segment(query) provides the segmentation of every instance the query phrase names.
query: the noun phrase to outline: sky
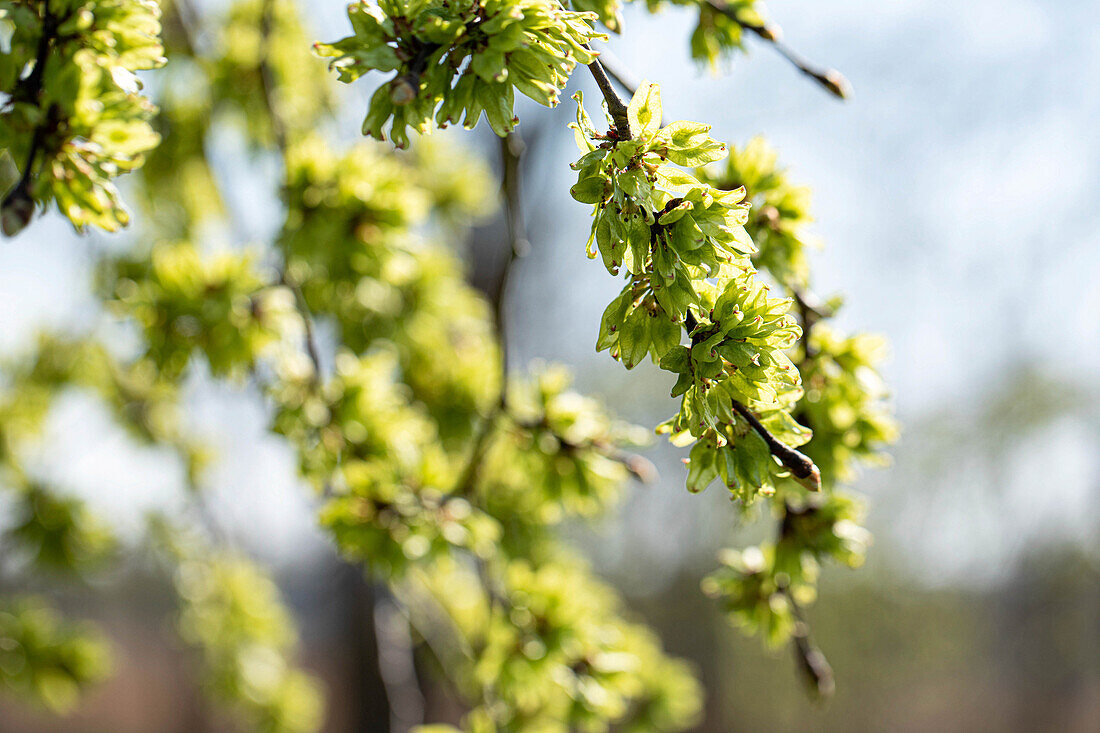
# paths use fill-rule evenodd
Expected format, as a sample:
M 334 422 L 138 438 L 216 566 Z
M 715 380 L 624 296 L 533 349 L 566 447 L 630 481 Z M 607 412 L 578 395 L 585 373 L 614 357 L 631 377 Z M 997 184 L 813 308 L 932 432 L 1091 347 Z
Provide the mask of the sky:
M 852 101 L 838 103 L 801 76 L 767 46 L 749 38 L 749 53 L 712 74 L 688 59 L 689 12 L 674 7 L 655 17 L 628 7 L 625 33 L 609 45 L 632 76 L 661 83 L 666 119 L 696 119 L 714 125 L 714 136 L 737 143 L 764 133 L 800 182 L 812 186 L 822 250 L 812 255 L 815 287 L 822 294 L 845 293 L 842 328 L 885 333 L 894 347 L 885 372 L 906 431 L 892 470 L 870 472 L 865 482 L 881 552 L 928 583 L 999 579 L 1025 548 L 1066 541 L 1100 549 L 1100 529 L 1093 510 L 1100 491 L 1100 415 L 1088 399 L 1068 414 L 1018 430 L 1012 439 L 986 441 L 982 409 L 1025 367 L 1049 376 L 1039 393 L 1090 387 L 1100 372 L 1100 137 L 1095 130 L 1100 107 L 1100 5 L 1092 0 L 978 0 L 955 4 L 929 0 L 776 0 L 768 6 L 790 45 L 815 62 L 842 70 L 856 89 Z M 572 102 L 551 110 L 520 104 L 521 130 L 540 131 L 526 186 L 532 253 L 519 264 L 510 293 L 510 330 L 518 364 L 538 357 L 574 366 L 580 388 L 601 394 L 613 408 L 632 420 L 652 424 L 672 412 L 665 375 L 650 367 L 629 373 L 593 349 L 600 314 L 620 285 L 583 254 L 589 211 L 569 199 Z M 256 394 L 212 385 L 199 373 L 189 389 L 194 425 L 215 437 L 224 455 L 213 471 L 218 518 L 263 554 L 285 558 L 288 547 L 317 539 L 301 518 L 310 502 L 295 483 L 290 454 L 263 429 L 267 414 Z M 82 395 L 70 395 L 53 411 L 38 468 L 72 490 L 86 494 L 123 523 L 137 523 L 142 508 L 178 504 L 182 469 L 164 456 L 131 446 L 103 410 Z M 736 513 L 716 488 L 700 498 L 685 494 L 678 451 L 660 445 L 653 450 L 664 480 L 635 494 L 617 521 L 586 541 L 602 563 L 625 578 L 653 588 L 688 555 L 710 555 L 720 543 L 733 541 Z M 16 354 L 41 328 L 95 327 L 86 284 L 88 261 L 104 240 L 79 239 L 52 214 L 16 240 L 0 240 L 0 355 Z M 318 6 L 319 38 L 343 35 L 343 1 Z M 366 95 L 361 88 L 339 89 L 348 103 L 345 137 L 354 137 Z M 271 202 L 246 201 L 248 227 L 262 234 Z M 491 151 L 484 130 L 446 137 Z M 590 79 L 577 73 L 569 89 L 584 89 L 595 115 L 597 95 Z M 274 548 L 247 530 L 248 524 L 282 540 Z M 232 135 L 223 143 L 232 161 Z

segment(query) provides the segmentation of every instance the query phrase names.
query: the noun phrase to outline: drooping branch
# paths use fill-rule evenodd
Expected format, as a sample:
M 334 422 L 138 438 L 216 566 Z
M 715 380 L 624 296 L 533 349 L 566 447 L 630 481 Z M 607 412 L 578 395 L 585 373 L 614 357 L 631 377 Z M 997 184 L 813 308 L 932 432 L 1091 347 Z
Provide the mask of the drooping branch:
M 734 399 L 731 403 L 733 408 L 760 436 L 765 442 L 771 454 L 778 459 L 792 474 L 798 482 L 811 491 L 818 492 L 821 488 L 820 471 L 811 459 L 777 439 L 744 404 Z M 696 330 L 698 324 L 696 319 L 689 309 L 685 318 L 685 327 L 689 334 Z M 697 334 L 691 338 L 694 345 L 702 334 Z
M 404 613 L 396 599 L 382 594 L 374 600 L 373 617 L 378 655 L 378 667 L 390 710 L 390 731 L 409 730 L 425 722 L 425 701 L 416 672 L 414 644 L 410 634 L 411 622 Z
M 322 362 L 316 339 L 312 315 L 300 286 L 287 272 L 285 266 L 280 273 L 280 282 L 292 292 L 295 301 L 295 305 L 303 324 L 305 349 L 312 363 L 314 373 L 311 379 L 311 384 L 314 389 L 320 388 L 323 372 Z
M 771 25 L 759 25 L 745 21 L 740 18 L 736 10 L 730 7 L 722 0 L 706 0 L 706 4 L 715 11 L 726 16 L 748 31 L 770 44 L 799 71 L 812 79 L 837 98 L 846 99 L 852 95 L 851 83 L 838 71 L 830 68 L 826 69 L 818 67 L 784 44 L 780 39 L 779 28 Z
M 548 431 L 561 447 L 563 453 L 571 454 L 586 450 L 591 450 L 608 459 L 622 465 L 634 479 L 644 484 L 652 484 L 658 480 L 658 472 L 656 466 L 648 459 L 641 455 L 624 451 L 603 440 L 591 440 L 583 442 L 572 441 L 552 429 L 545 418 L 536 422 L 526 422 L 514 421 L 514 427 L 525 431 Z

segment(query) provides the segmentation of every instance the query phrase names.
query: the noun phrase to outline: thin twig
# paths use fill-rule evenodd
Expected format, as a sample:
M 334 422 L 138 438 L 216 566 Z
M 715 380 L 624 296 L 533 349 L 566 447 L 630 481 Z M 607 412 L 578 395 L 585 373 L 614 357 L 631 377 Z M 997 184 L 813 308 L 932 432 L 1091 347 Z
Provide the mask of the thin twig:
M 811 491 L 818 492 L 821 488 L 821 478 L 819 470 L 812 460 L 803 454 L 779 441 L 742 403 L 736 400 L 731 400 L 733 409 L 757 432 L 767 445 L 771 453 L 788 469 L 798 482 Z
M 771 45 L 800 72 L 812 79 L 837 98 L 846 99 L 852 95 L 851 83 L 836 69 L 821 69 L 787 46 L 780 40 L 778 31 L 775 27 L 750 23 L 741 19 L 735 9 L 731 8 L 722 0 L 706 0 L 707 6 L 737 23 L 745 30 L 749 31 Z
M 278 110 L 276 97 L 277 85 L 274 72 L 270 63 L 270 58 L 272 27 L 274 17 L 274 0 L 264 0 L 261 11 L 260 26 L 261 41 L 259 67 L 263 92 L 273 136 L 277 148 L 285 158 L 288 148 L 286 125 Z
M 558 442 L 565 453 L 573 453 L 585 450 L 591 450 L 610 460 L 621 464 L 638 481 L 644 484 L 654 484 L 659 477 L 656 466 L 644 456 L 623 451 L 602 441 L 589 441 L 581 443 L 572 441 L 551 429 L 545 418 L 535 422 L 523 422 L 512 420 L 514 427 L 528 432 L 543 431 L 550 433 Z
M 57 123 L 55 112 L 56 107 L 51 107 L 45 118 L 37 124 L 33 131 L 26 161 L 19 180 L 0 205 L 0 215 L 4 233 L 10 237 L 18 233 L 30 222 L 34 212 L 34 201 L 30 189 L 36 160 L 44 144 L 46 135 Z M 43 4 L 42 31 L 38 41 L 34 66 L 30 74 L 18 84 L 12 95 L 12 100 L 38 105 L 41 95 L 45 70 L 61 19 L 49 11 L 49 3 Z
M 458 496 L 467 496 L 472 493 L 476 485 L 487 447 L 489 438 L 502 411 L 501 403 L 497 404 L 491 414 L 485 417 L 479 426 L 471 447 L 469 456 L 461 473 L 455 484 L 454 494 Z
M 323 376 L 323 367 L 315 335 L 312 316 L 308 304 L 300 287 L 288 274 L 285 268 L 280 272 L 280 282 L 292 292 L 294 296 L 296 308 L 303 323 L 305 348 L 313 366 L 314 374 L 311 381 L 315 388 L 319 387 Z
M 275 144 L 285 162 L 288 150 L 287 125 L 279 111 L 276 96 L 278 89 L 278 83 L 270 62 L 271 40 L 274 18 L 274 0 L 264 0 L 261 11 L 260 28 L 261 37 L 259 65 L 264 102 L 267 110 Z M 285 263 L 280 275 L 280 282 L 291 290 L 294 296 L 296 308 L 303 323 L 306 350 L 314 368 L 314 374 L 311 381 L 314 389 L 319 388 L 323 375 L 323 367 L 315 335 L 312 316 L 301 286 L 287 273 Z
M 390 707 L 390 733 L 405 733 L 425 721 L 425 701 L 416 673 L 413 643 L 409 632 L 410 622 L 403 614 L 396 600 L 384 595 L 374 600 L 373 619 L 376 632 L 379 671 Z
M 505 217 L 509 241 L 500 275 L 490 298 L 493 308 L 501 354 L 501 379 L 502 391 L 501 404 L 505 402 L 506 382 L 509 365 L 508 357 L 505 309 L 509 279 L 514 262 L 526 255 L 530 248 L 522 202 L 522 183 L 520 166 L 525 147 L 522 137 L 516 132 L 512 132 L 501 139 L 502 179 L 501 191 L 505 206 Z
M 601 62 L 598 59 L 587 65 L 607 104 L 608 109 L 613 121 L 616 135 L 619 140 L 630 140 L 631 136 L 627 106 L 615 90 Z
M 605 49 L 600 52 L 600 63 L 607 75 L 625 91 L 628 97 L 633 97 L 640 84 L 637 79 L 632 73 L 611 51 Z
M 822 698 L 830 697 L 835 692 L 835 681 L 833 671 L 823 652 L 812 642 L 808 624 L 805 620 L 802 610 L 787 584 L 782 584 L 781 590 L 790 606 L 795 620 L 794 629 L 791 636 L 793 649 L 798 666 L 811 690 L 818 696 Z
M 507 287 L 514 263 L 525 255 L 530 249 L 522 203 L 521 171 L 520 166 L 526 147 L 518 132 L 511 132 L 500 140 L 502 169 L 501 193 L 504 202 L 508 244 L 500 274 L 495 285 L 488 295 L 493 313 L 500 357 L 500 392 L 498 400 L 490 414 L 483 419 L 474 437 L 469 457 L 455 485 L 457 495 L 467 495 L 472 492 L 476 484 L 490 436 L 498 419 L 506 411 L 509 368 L 506 311 Z
M 810 290 L 793 286 L 788 286 L 799 312 L 802 330 L 800 341 L 802 348 L 802 357 L 796 365 L 801 374 L 815 354 L 811 345 L 811 333 L 814 326 L 821 321 L 832 317 L 834 313 L 831 307 Z

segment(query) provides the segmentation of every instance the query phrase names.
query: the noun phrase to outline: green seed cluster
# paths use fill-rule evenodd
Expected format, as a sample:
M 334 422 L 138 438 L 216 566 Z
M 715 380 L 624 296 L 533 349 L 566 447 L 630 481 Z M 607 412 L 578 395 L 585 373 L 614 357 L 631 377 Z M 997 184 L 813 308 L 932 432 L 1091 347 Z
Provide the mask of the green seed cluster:
M 554 0 L 381 0 L 376 4 L 367 2 L 351 3 L 348 14 L 355 34 L 334 43 L 314 46 L 320 55 L 333 58 L 331 64 L 343 82 L 351 82 L 371 71 L 398 72 L 373 94 L 362 132 L 383 141 L 387 135 L 400 148 L 408 146 L 408 128 L 426 134 L 434 123 L 441 126 L 459 122 L 472 129 L 483 114 L 496 134 L 503 136 L 515 127 L 514 100 L 516 90 L 543 105 L 553 106 L 576 64 L 590 64 L 597 56 L 585 46 L 594 39 L 607 38 L 593 29 L 594 13 L 569 11 Z
M 582 731 L 601 733 L 612 729 L 657 732 L 681 730 L 696 722 L 702 691 L 686 664 L 663 656 L 659 642 L 647 628 L 618 620 L 621 602 L 610 588 L 594 579 L 587 568 L 566 556 L 535 565 L 517 560 L 509 564 L 488 598 L 469 592 L 474 581 L 469 571 L 456 564 L 439 565 L 429 576 L 427 586 L 434 600 L 444 606 L 467 642 L 483 651 L 476 663 L 457 667 L 458 683 L 492 689 L 492 699 L 472 709 L 463 720 L 462 731 Z M 425 726 L 418 733 L 454 732 L 451 726 Z
M 157 145 L 160 139 L 149 124 L 156 108 L 140 94 L 141 84 L 134 72 L 159 67 L 165 61 L 160 40 L 159 5 L 152 0 L 45 0 L 38 2 L 0 2 L 0 22 L 11 34 L 8 53 L 0 54 L 0 90 L 11 96 L 0 114 L 0 148 L 6 149 L 21 172 L 19 180 L 6 196 L 0 211 L 5 234 L 15 235 L 29 222 L 35 206 L 54 202 L 78 231 L 92 225 L 112 232 L 130 221 L 112 179 L 142 165 L 146 153 Z
M 808 303 L 809 272 L 804 252 L 813 240 L 807 229 L 811 218 L 808 189 L 791 184 L 775 153 L 759 138 L 732 152 L 724 167 L 698 170 L 699 175 L 720 189 L 746 188 L 753 207 L 745 227 L 759 247 L 752 261 L 801 303 L 799 307 L 811 332 L 790 352 L 801 372 L 805 393 L 792 412 L 801 424 L 812 430 L 813 438 L 801 448 L 820 472 L 822 495 L 805 496 L 791 481 L 777 483 L 771 507 L 779 523 L 775 540 L 741 550 L 724 552 L 720 569 L 704 581 L 704 591 L 720 600 L 734 622 L 748 632 L 759 632 L 772 646 L 787 640 L 796 629 L 797 607 L 814 601 L 820 565 L 829 561 L 852 567 L 860 565 L 871 536 L 862 526 L 862 502 L 842 492 L 840 485 L 853 479 L 860 464 L 885 464 L 884 449 L 896 440 L 898 431 L 878 369 L 887 352 L 884 338 L 868 334 L 845 336 L 824 320 L 841 306 L 837 298 L 819 306 L 824 311 L 814 312 Z
M 749 192 L 747 200 L 752 206 L 745 227 L 757 248 L 752 262 L 758 269 L 768 272 L 778 283 L 791 288 L 806 288 L 809 278 L 808 249 L 818 244 L 809 231 L 813 219 L 810 213 L 810 192 L 809 187 L 791 184 L 787 171 L 777 166 L 777 152 L 761 137 L 756 137 L 743 147 L 732 147 L 725 165 L 698 171 L 700 177 L 716 188 L 723 190 L 745 189 Z
M 727 146 L 709 137 L 707 125 L 680 121 L 661 128 L 660 88 L 648 82 L 640 87 L 629 104 L 630 138 L 611 127 L 607 134 L 598 133 L 581 106 L 574 129 L 583 157 L 573 165 L 579 180 L 572 190 L 575 199 L 596 206 L 588 255 L 601 254 L 609 273 L 625 272 L 628 283 L 603 314 L 597 346 L 632 368 L 648 355 L 663 368 L 678 375 L 672 394 L 682 398 L 680 412 L 659 428 L 679 444 L 697 442 L 690 459 L 688 487 L 699 492 L 717 477 L 747 503 L 759 493 L 774 493 L 773 477 L 783 475 L 763 439 L 734 409 L 735 402 L 747 406 L 778 439 L 792 446 L 803 444 L 810 436 L 789 414 L 802 393 L 799 373 L 785 352 L 801 336 L 801 329 L 789 314 L 790 300 L 772 297 L 757 278 L 749 257 L 756 251 L 744 228 L 748 215 L 744 189 L 719 191 L 678 166 L 696 167 L 725 157 Z
M 114 261 L 105 266 L 101 278 L 111 285 L 116 300 L 111 304 L 117 313 L 134 318 L 142 328 L 148 355 L 161 375 L 178 378 L 190 363 L 194 350 L 201 350 L 215 375 L 243 376 L 255 363 L 262 349 L 276 340 L 279 320 L 294 308 L 287 292 L 267 287 L 270 276 L 257 265 L 254 253 L 225 251 L 204 256 L 193 244 L 183 242 L 164 242 L 153 246 L 149 253 Z
M 796 607 L 811 604 L 816 599 L 816 585 L 822 563 L 832 561 L 854 568 L 862 564 L 871 539 L 869 532 L 860 525 L 863 514 L 862 505 L 850 497 L 838 493 L 816 494 L 801 500 L 791 499 L 780 511 L 780 529 L 777 541 L 737 550 L 725 550 L 720 556 L 721 566 L 703 581 L 702 587 L 706 594 L 719 600 L 732 621 L 748 633 L 759 633 L 771 647 L 777 646 L 789 640 L 799 620 Z

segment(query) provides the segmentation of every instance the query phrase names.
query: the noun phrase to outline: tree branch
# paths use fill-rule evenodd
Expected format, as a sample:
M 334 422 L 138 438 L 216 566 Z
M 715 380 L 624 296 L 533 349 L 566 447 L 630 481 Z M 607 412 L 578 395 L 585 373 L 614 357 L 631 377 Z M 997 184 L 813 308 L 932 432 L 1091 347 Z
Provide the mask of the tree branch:
M 620 61 L 616 56 L 606 49 L 600 52 L 600 63 L 607 75 L 625 91 L 628 97 L 632 97 L 640 85 L 636 78 Z
M 403 614 L 396 600 L 384 596 L 374 598 L 373 619 L 376 632 L 379 671 L 390 709 L 390 730 L 394 733 L 408 731 L 425 722 L 425 701 L 416 673 L 413 643 L 409 632 L 410 622 Z
M 278 109 L 275 97 L 278 84 L 270 60 L 271 40 L 274 18 L 274 0 L 264 0 L 261 8 L 260 29 L 261 34 L 259 64 L 263 96 L 269 119 L 275 144 L 285 163 L 288 150 L 287 126 Z M 311 383 L 315 390 L 319 388 L 323 377 L 323 367 L 315 336 L 312 315 L 300 286 L 288 273 L 285 262 L 280 275 L 280 282 L 293 292 L 296 308 L 303 323 L 305 347 L 314 369 L 314 373 Z
M 705 0 L 707 6 L 737 23 L 743 28 L 770 44 L 799 71 L 812 79 L 837 98 L 846 99 L 852 95 L 852 88 L 847 79 L 836 69 L 823 69 L 816 66 L 787 46 L 779 38 L 779 31 L 777 27 L 769 25 L 758 25 L 742 20 L 735 9 L 731 8 L 722 0 Z
M 520 165 L 526 149 L 523 139 L 517 132 L 511 132 L 500 140 L 502 167 L 502 178 L 501 191 L 505 206 L 505 215 L 508 237 L 508 245 L 503 266 L 495 288 L 490 294 L 501 353 L 501 383 L 502 387 L 501 406 L 505 404 L 508 366 L 507 334 L 505 316 L 505 303 L 509 279 L 514 262 L 526 255 L 530 248 L 522 202 L 522 185 Z
M 553 430 L 544 418 L 537 422 L 522 422 L 513 420 L 514 426 L 522 430 L 532 431 L 545 431 L 551 434 L 558 442 L 566 453 L 571 453 L 583 450 L 591 450 L 610 460 L 622 464 L 634 479 L 644 484 L 654 483 L 659 478 L 656 466 L 648 459 L 641 455 L 623 451 L 603 441 L 590 441 L 582 443 L 571 441 Z
M 427 67 L 427 63 L 431 55 L 441 48 L 441 44 L 430 42 L 422 42 L 419 47 L 416 54 L 409 65 L 406 73 L 394 77 L 390 83 L 390 97 L 393 105 L 405 105 L 411 103 L 418 95 L 421 78 Z
M 500 140 L 502 174 L 501 187 L 508 240 L 504 261 L 497 282 L 488 295 L 493 314 L 500 355 L 500 396 L 490 414 L 484 418 L 475 435 L 468 460 L 456 484 L 456 494 L 466 495 L 472 492 L 476 483 L 490 435 L 498 419 L 507 408 L 508 375 L 509 371 L 507 328 L 505 309 L 508 284 L 513 264 L 528 253 L 530 247 L 522 205 L 521 161 L 526 147 L 519 133 L 511 132 Z
M 35 204 L 30 189 L 34 166 L 49 129 L 56 126 L 55 107 L 51 107 L 44 119 L 36 125 L 33 132 L 26 161 L 19 180 L 0 204 L 0 224 L 5 235 L 14 236 L 27 226 L 33 216 Z M 51 48 L 62 20 L 49 11 L 49 3 L 43 3 L 42 31 L 38 41 L 34 66 L 30 74 L 19 82 L 12 95 L 12 100 L 38 105 L 42 90 L 42 83 Z
M 630 140 L 631 136 L 627 106 L 615 90 L 601 62 L 597 59 L 587 66 L 590 71 L 605 100 L 614 124 L 615 133 L 619 140 Z M 590 48 L 586 43 L 585 48 Z
M 280 273 L 280 283 L 292 291 L 294 296 L 296 309 L 303 323 L 305 348 L 314 368 L 314 374 L 311 381 L 314 388 L 319 388 L 322 379 L 323 371 L 322 362 L 316 340 L 312 316 L 304 295 L 298 283 L 289 276 L 284 265 Z
M 789 470 L 799 483 L 811 491 L 816 492 L 821 490 L 821 478 L 819 470 L 812 460 L 798 451 L 786 445 L 773 436 L 751 412 L 740 402 L 736 400 L 731 400 L 733 409 L 763 438 L 771 453 Z
M 274 73 L 269 61 L 274 8 L 274 0 L 264 0 L 262 5 L 260 23 L 260 32 L 261 36 L 259 66 L 264 99 L 267 109 L 273 137 L 277 148 L 285 158 L 287 150 L 287 134 L 285 122 L 278 111 L 275 96 L 277 89 L 277 84 Z
M 795 621 L 791 639 L 796 661 L 809 688 L 818 696 L 822 698 L 830 697 L 835 692 L 835 681 L 833 671 L 823 652 L 812 642 L 808 624 L 805 620 L 801 607 L 794 598 L 788 585 L 784 584 L 780 589 L 790 605 Z

